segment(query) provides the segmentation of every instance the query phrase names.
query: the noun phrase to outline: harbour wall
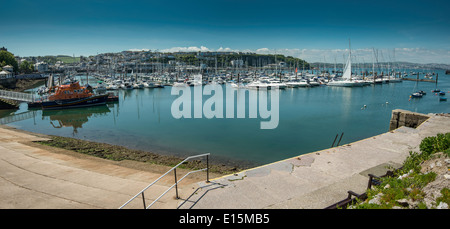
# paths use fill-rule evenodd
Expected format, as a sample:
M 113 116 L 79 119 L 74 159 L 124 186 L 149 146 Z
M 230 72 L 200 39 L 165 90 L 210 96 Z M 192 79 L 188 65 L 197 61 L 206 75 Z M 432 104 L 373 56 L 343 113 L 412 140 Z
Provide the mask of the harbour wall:
M 400 109 L 396 109 L 392 111 L 392 118 L 391 116 L 389 131 L 391 131 L 403 126 L 408 127 L 415 128 L 417 127 L 425 121 L 431 117 L 428 115 L 423 114 L 409 111 Z
M 0 79 L 0 85 L 1 85 L 5 88 L 9 88 L 14 87 L 16 83 L 16 79 L 14 78 L 8 78 L 4 79 Z

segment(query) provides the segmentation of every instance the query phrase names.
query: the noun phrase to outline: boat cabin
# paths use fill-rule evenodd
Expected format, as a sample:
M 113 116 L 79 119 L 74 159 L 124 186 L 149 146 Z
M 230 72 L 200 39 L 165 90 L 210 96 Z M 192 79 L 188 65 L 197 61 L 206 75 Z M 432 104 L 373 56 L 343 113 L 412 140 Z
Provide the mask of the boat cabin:
M 54 94 L 50 95 L 48 99 L 51 100 L 64 100 L 71 99 L 84 98 L 89 97 L 93 95 L 90 91 L 85 88 L 87 87 L 82 87 L 80 86 L 78 81 L 76 81 L 69 84 L 68 84 L 57 86 Z

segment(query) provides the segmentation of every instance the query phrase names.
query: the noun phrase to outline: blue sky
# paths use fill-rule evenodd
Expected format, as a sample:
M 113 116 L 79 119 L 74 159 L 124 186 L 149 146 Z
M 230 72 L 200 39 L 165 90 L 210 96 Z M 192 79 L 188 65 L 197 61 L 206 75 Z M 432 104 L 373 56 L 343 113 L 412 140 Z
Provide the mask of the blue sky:
M 50 55 L 64 54 L 69 55 L 94 55 L 98 53 L 115 52 L 132 49 L 146 49 L 167 51 L 174 50 L 233 50 L 288 54 L 301 57 L 309 61 L 333 61 L 342 62 L 342 54 L 348 47 L 348 40 L 351 39 L 352 50 L 367 62 L 369 61 L 373 48 L 381 50 L 387 59 L 400 60 L 428 63 L 433 62 L 450 64 L 450 0 L 406 1 L 322 1 L 210 0 L 206 1 L 186 0 L 170 0 L 122 1 L 108 0 L 72 1 L 62 0 L 56 1 L 18 0 L 10 1 L 0 0 L 2 8 L 0 30 L 0 46 L 4 46 L 16 55 L 25 56 Z

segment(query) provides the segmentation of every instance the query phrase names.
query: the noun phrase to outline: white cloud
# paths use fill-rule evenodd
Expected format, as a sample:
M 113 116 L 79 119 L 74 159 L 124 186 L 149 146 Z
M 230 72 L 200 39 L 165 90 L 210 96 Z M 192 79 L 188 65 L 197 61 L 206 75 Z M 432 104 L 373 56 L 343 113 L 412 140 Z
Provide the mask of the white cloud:
M 221 47 L 215 51 L 228 52 L 237 51 L 239 50 L 233 50 L 228 47 L 226 48 Z
M 164 52 L 199 52 L 197 51 L 206 52 L 211 51 L 211 50 L 204 46 L 199 47 L 201 48 L 194 46 L 190 46 L 192 47 L 173 47 L 169 49 L 164 49 L 159 51 Z
M 257 53 L 268 53 L 271 51 L 267 48 L 259 48 L 261 49 L 257 49 L 256 52 Z
M 149 49 L 128 49 L 130 50 L 126 50 L 129 51 L 136 52 L 145 51 L 149 51 Z

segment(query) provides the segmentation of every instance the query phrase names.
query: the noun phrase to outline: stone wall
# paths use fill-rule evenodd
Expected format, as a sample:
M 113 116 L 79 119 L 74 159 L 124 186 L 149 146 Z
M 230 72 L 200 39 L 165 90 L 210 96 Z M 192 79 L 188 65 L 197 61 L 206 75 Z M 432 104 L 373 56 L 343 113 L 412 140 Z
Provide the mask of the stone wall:
M 16 81 L 16 79 L 14 78 L 9 78 L 5 79 L 0 79 L 0 88 L 11 88 L 15 87 Z
M 390 122 L 390 127 L 389 129 L 390 131 L 398 128 L 402 126 L 411 127 L 411 128 L 415 128 L 425 121 L 430 118 L 430 116 L 423 114 L 400 109 L 396 109 L 392 111 L 392 116 Z
M 9 100 L 0 98 L 0 110 L 7 109 L 17 109 L 19 107 L 20 103 L 16 101 Z

